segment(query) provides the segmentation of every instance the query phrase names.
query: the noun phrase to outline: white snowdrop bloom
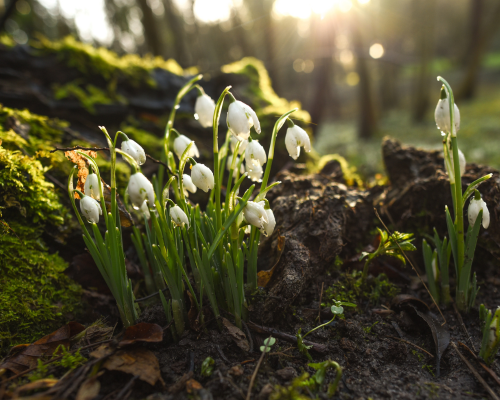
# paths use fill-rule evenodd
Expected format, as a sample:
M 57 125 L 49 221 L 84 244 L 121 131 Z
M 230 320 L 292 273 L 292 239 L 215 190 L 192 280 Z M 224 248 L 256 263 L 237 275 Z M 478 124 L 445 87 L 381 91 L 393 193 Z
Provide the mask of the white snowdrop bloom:
M 147 200 L 145 200 L 142 205 L 141 204 L 140 210 L 146 217 L 146 219 L 150 220 L 150 211 Z
M 227 171 L 230 171 L 233 158 L 233 155 L 228 155 L 226 165 Z M 233 177 L 236 177 L 237 175 L 237 166 L 240 161 L 240 158 L 236 156 L 235 167 L 233 171 Z M 242 164 L 240 166 L 240 174 L 243 174 L 245 171 L 245 167 L 242 162 Z
M 270 209 L 265 209 L 265 211 L 267 215 L 268 222 L 264 222 L 263 224 L 263 228 L 260 229 L 261 231 L 266 237 L 272 235 L 273 232 L 276 225 L 276 221 L 272 210 Z
M 127 188 L 130 200 L 133 206 L 137 209 L 142 206 L 143 202 L 147 199 L 149 203 L 149 207 L 154 207 L 155 196 L 153 187 L 151 183 L 141 172 L 137 172 L 130 177 L 129 183 Z
M 202 164 L 198 163 L 192 167 L 191 174 L 192 183 L 205 192 L 209 192 L 207 191 L 214 188 L 214 176 L 212 171 L 206 166 Z
M 261 166 L 266 163 L 267 159 L 265 151 L 262 145 L 256 140 L 253 140 L 249 142 L 245 152 L 245 159 L 246 165 L 254 166 L 254 165 L 258 164 Z
M 462 177 L 465 173 L 466 169 L 466 161 L 465 156 L 462 151 L 458 149 L 459 158 L 460 174 Z M 451 167 L 454 171 L 454 162 L 453 153 L 450 149 L 450 157 Z M 455 174 L 450 174 L 449 168 L 446 162 L 445 161 L 445 165 L 448 175 L 451 176 Z M 454 178 L 452 182 L 453 184 L 454 182 Z
M 198 96 L 195 105 L 195 112 L 201 125 L 205 128 L 213 126 L 213 118 L 215 110 L 215 105 L 214 100 L 209 96 L 205 94 Z
M 184 192 L 186 196 L 188 195 L 187 191 L 194 193 L 197 191 L 197 187 L 194 184 L 190 176 L 186 174 L 183 174 L 183 184 Z
M 121 150 L 132 157 L 140 166 L 146 162 L 146 157 L 144 149 L 136 142 L 134 140 L 128 139 L 130 140 L 126 140 L 121 143 Z
M 245 220 L 250 224 L 260 229 L 264 229 L 264 224 L 269 222 L 267 213 L 264 208 L 265 202 L 262 201 L 257 203 L 252 201 L 248 201 L 243 211 Z
M 478 199 L 477 201 L 475 197 L 471 199 L 468 210 L 468 216 L 469 224 L 473 226 L 475 223 L 478 216 L 480 210 L 483 210 L 482 223 L 483 227 L 486 229 L 488 228 L 490 221 L 490 214 L 486 204 L 482 199 L 483 198 Z
M 292 127 L 288 127 L 285 139 L 285 144 L 288 152 L 290 156 L 295 160 L 299 157 L 300 153 L 300 147 L 304 147 L 305 152 L 310 152 L 311 148 L 310 139 L 307 133 L 300 127 L 296 125 Z
M 92 173 L 87 176 L 84 186 L 84 189 L 85 195 L 89 196 L 97 200 L 101 200 L 100 199 L 99 180 L 97 174 Z
M 231 136 L 230 141 L 230 146 L 232 153 L 234 153 L 236 148 L 236 144 L 239 142 L 241 143 L 239 147 L 238 154 L 241 155 L 246 149 L 248 144 L 248 140 L 239 141 L 235 136 Z
M 460 113 L 458 108 L 456 104 L 454 104 L 454 123 L 455 127 L 454 132 L 450 132 L 450 115 L 449 102 L 448 98 L 438 100 L 438 102 L 435 111 L 435 121 L 438 128 L 444 133 L 452 133 L 452 136 L 456 136 L 457 133 L 460 128 Z
M 193 143 L 191 147 L 188 153 L 189 158 L 190 157 L 199 157 L 199 152 L 197 147 L 195 143 L 190 139 L 184 135 L 179 135 L 179 136 L 175 138 L 173 145 L 174 151 L 177 156 L 178 156 L 179 160 L 186 149 L 186 148 L 192 141 Z
M 98 223 L 99 219 L 99 215 L 102 215 L 102 210 L 100 205 L 98 201 L 89 196 L 85 195 L 80 201 L 80 209 L 82 213 L 85 217 L 90 223 Z
M 170 208 L 170 214 L 172 221 L 173 222 L 178 226 L 183 226 L 183 224 L 186 224 L 189 229 L 189 220 L 186 214 L 185 213 L 179 206 L 175 205 L 175 206 Z
M 246 168 L 246 170 L 248 174 L 248 177 L 254 182 L 261 182 L 263 174 L 263 169 L 261 165 L 259 164 L 254 164 L 250 166 L 247 163 Z
M 253 109 L 241 101 L 234 101 L 228 106 L 227 119 L 227 125 L 232 134 L 240 141 L 247 140 L 250 135 L 250 129 L 252 125 L 259 135 L 261 131 L 260 123 Z

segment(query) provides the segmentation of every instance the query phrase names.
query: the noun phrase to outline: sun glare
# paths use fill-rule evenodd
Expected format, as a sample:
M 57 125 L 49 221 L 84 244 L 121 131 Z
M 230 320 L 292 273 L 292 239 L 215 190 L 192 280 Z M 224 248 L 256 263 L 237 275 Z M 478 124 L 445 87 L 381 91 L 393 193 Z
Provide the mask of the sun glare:
M 369 53 L 372 58 L 377 59 L 381 58 L 384 54 L 384 48 L 380 43 L 376 43 L 370 46 Z
M 342 12 L 347 12 L 351 9 L 353 4 L 351 0 L 311 0 L 307 1 L 301 0 L 277 0 L 274 4 L 274 12 L 276 15 L 289 16 L 302 19 L 307 19 L 314 13 L 323 16 L 332 9 L 336 9 Z M 364 0 L 363 3 L 366 3 L 370 0 Z

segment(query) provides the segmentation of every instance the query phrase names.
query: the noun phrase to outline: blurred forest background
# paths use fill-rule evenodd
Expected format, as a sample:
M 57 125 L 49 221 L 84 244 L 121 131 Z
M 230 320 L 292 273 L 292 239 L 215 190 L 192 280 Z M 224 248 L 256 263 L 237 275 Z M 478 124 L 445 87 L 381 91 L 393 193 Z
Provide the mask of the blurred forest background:
M 0 0 L 1 29 L 21 45 L 40 34 L 54 41 L 71 34 L 82 41 L 109 48 L 120 54 L 128 53 L 149 54 L 175 59 L 184 68 L 195 66 L 207 77 L 220 71 L 221 66 L 250 55 L 262 60 L 269 72 L 275 90 L 279 96 L 299 101 L 311 115 L 315 149 L 321 154 L 339 153 L 360 169 L 365 176 L 382 171 L 380 145 L 382 136 L 390 135 L 408 143 L 430 148 L 441 148 L 440 134 L 435 126 L 433 114 L 440 87 L 436 80 L 437 75 L 443 75 L 453 86 L 462 118 L 460 144 L 469 161 L 500 167 L 500 13 L 500 0 L 83 0 Z

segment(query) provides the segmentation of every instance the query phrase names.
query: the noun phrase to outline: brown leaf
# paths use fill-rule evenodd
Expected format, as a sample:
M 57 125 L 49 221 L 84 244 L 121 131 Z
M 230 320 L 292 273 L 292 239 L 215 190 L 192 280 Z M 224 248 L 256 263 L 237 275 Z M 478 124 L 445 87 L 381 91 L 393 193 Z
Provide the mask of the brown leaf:
M 199 382 L 194 379 L 189 379 L 186 383 L 186 390 L 188 394 L 194 393 L 202 389 L 203 389 L 203 387 Z
M 57 379 L 41 379 L 36 381 L 35 381 L 24 385 L 17 388 L 13 394 L 14 399 L 19 397 L 20 393 L 33 390 L 40 389 L 44 389 L 49 388 L 54 386 L 58 381 Z
M 76 149 L 71 151 L 66 151 L 65 155 L 68 159 L 70 161 L 76 164 L 78 168 L 78 180 L 76 188 L 82 192 L 84 192 L 84 185 L 89 172 L 87 165 L 87 159 L 81 155 L 76 152 Z M 87 150 L 79 150 L 79 151 L 88 155 L 95 159 L 97 157 L 97 153 L 95 151 Z M 79 199 L 80 197 L 75 191 L 74 195 L 75 199 Z
M 41 357 L 47 357 L 52 355 L 59 345 L 62 345 L 66 347 L 70 347 L 70 338 L 84 330 L 84 326 L 76 322 L 71 322 L 60 328 L 51 334 L 47 335 L 30 345 L 20 345 L 25 347 L 16 346 L 13 350 L 19 349 L 22 350 L 6 358 L 4 362 L 0 365 L 0 369 L 4 368 L 18 374 L 37 365 L 37 360 Z
M 176 394 L 180 392 L 186 387 L 186 383 L 191 379 L 193 375 L 193 371 L 188 371 L 190 372 L 186 373 L 173 384 L 168 390 L 168 392 L 172 394 Z
M 98 378 L 103 373 L 99 373 L 99 374 L 91 377 L 85 380 L 80 387 L 76 395 L 76 400 L 91 400 L 98 396 L 101 386 Z
M 104 362 L 103 367 L 111 371 L 119 371 L 138 376 L 138 378 L 154 386 L 158 380 L 163 384 L 163 381 L 161 377 L 158 359 L 156 357 L 150 350 L 137 346 L 120 350 L 113 354 Z M 105 349 L 101 349 L 99 354 L 103 352 L 106 355 Z M 91 356 L 96 357 L 95 352 L 91 352 Z
M 271 278 L 273 274 L 275 268 L 278 264 L 283 253 L 285 246 L 285 236 L 278 236 L 278 241 L 277 245 L 278 257 L 274 265 L 270 270 L 264 271 L 259 271 L 257 275 L 258 275 L 258 281 L 257 283 L 259 287 L 264 287 L 267 285 Z
M 123 338 L 119 344 L 120 347 L 138 342 L 161 342 L 163 339 L 163 329 L 159 325 L 150 323 L 141 322 L 135 325 L 128 327 L 125 331 Z
M 222 318 L 223 323 L 231 337 L 237 346 L 241 349 L 247 352 L 249 351 L 250 347 L 247 339 L 244 333 L 238 328 L 231 323 L 225 318 Z

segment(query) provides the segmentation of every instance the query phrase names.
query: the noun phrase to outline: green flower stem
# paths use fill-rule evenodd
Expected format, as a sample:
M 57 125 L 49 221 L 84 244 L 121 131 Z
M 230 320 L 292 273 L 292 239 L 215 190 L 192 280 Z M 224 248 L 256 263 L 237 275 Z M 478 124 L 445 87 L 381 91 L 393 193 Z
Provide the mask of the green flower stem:
M 304 338 L 311 333 L 312 333 L 320 328 L 324 327 L 324 326 L 328 325 L 334 321 L 336 316 L 335 314 L 332 319 L 329 321 L 314 328 L 305 334 L 302 338 L 302 339 L 306 339 Z

